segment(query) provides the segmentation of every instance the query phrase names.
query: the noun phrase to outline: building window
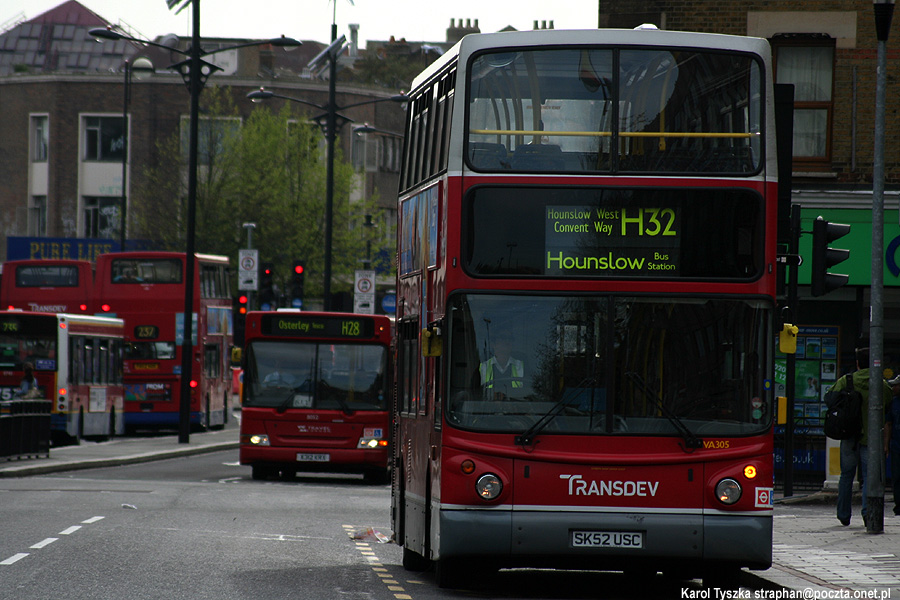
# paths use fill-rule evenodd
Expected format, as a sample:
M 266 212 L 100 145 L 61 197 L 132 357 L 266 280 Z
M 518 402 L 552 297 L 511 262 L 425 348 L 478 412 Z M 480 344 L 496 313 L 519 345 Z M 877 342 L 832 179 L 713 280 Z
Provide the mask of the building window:
M 47 197 L 42 195 L 40 196 L 32 196 L 28 209 L 28 235 L 34 237 L 46 237 L 47 209 Z
M 222 155 L 229 139 L 237 135 L 241 123 L 240 119 L 235 117 L 213 118 L 207 118 L 201 117 L 198 123 L 198 152 L 197 161 L 199 165 L 208 166 L 215 163 L 218 157 Z M 182 155 L 186 164 L 189 159 L 190 135 L 189 118 L 185 117 L 180 121 L 182 125 L 180 138 Z
M 118 239 L 119 235 L 120 215 L 119 211 L 121 199 L 117 197 L 84 197 L 83 230 L 83 238 Z
M 778 34 L 771 41 L 775 56 L 775 78 L 777 83 L 794 84 L 793 170 L 830 169 L 832 148 L 833 95 L 835 39 L 825 34 Z
M 84 153 L 82 158 L 86 161 L 103 161 L 107 162 L 122 161 L 124 154 L 123 117 L 84 117 Z
M 49 118 L 46 116 L 34 116 L 31 118 L 32 128 L 32 162 L 46 162 L 48 158 L 49 132 Z

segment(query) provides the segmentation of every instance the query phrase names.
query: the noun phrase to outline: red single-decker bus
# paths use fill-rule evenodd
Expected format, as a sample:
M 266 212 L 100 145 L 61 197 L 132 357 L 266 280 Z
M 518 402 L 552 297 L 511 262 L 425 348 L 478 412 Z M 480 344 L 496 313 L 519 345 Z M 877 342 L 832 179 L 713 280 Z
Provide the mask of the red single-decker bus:
M 391 366 L 391 322 L 386 316 L 317 312 L 274 311 L 248 313 L 246 320 L 240 444 L 240 463 L 251 466 L 253 479 L 263 479 L 274 474 L 291 477 L 299 471 L 344 472 L 363 473 L 365 480 L 375 483 L 386 482 L 389 471 Z

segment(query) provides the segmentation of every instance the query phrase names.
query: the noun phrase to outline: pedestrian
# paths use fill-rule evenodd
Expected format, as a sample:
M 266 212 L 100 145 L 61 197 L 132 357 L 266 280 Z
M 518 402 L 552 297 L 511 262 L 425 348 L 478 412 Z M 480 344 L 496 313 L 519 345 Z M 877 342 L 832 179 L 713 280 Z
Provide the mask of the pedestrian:
M 859 470 L 862 493 L 862 507 L 861 512 L 864 524 L 866 524 L 867 512 L 867 494 L 865 482 L 868 463 L 868 452 L 869 368 L 869 348 L 856 348 L 856 362 L 857 370 L 843 377 L 839 378 L 829 391 L 840 391 L 846 387 L 845 378 L 852 377 L 853 387 L 862 395 L 862 429 L 861 434 L 853 438 L 840 441 L 840 463 L 841 473 L 838 486 L 837 517 L 841 524 L 847 526 L 851 523 L 853 483 Z M 883 402 L 885 418 L 882 431 L 874 432 L 873 443 L 880 443 L 886 448 L 887 435 L 882 435 L 883 431 L 887 433 L 890 429 L 889 413 L 891 404 L 892 393 L 891 386 L 883 380 L 882 402 Z
M 34 365 L 30 362 L 25 362 L 23 366 L 24 374 L 19 387 L 15 394 L 16 397 L 25 398 L 29 398 L 35 395 L 38 391 L 38 383 L 34 375 Z
M 890 443 L 889 453 L 891 468 L 891 476 L 892 488 L 894 499 L 894 506 L 893 511 L 895 516 L 900 516 L 900 374 L 889 381 L 892 389 L 892 397 L 890 405 L 891 422 Z

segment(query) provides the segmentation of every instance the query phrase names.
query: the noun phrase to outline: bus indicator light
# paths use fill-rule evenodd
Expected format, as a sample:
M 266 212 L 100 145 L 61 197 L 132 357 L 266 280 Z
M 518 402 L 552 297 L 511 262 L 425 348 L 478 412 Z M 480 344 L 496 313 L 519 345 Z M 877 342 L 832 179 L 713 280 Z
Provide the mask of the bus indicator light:
M 468 475 L 473 473 L 475 470 L 475 463 L 469 459 L 465 459 L 461 464 L 461 469 L 463 473 Z
M 757 473 L 756 467 L 752 465 L 745 465 L 743 472 L 744 476 L 748 479 L 752 479 L 756 477 Z

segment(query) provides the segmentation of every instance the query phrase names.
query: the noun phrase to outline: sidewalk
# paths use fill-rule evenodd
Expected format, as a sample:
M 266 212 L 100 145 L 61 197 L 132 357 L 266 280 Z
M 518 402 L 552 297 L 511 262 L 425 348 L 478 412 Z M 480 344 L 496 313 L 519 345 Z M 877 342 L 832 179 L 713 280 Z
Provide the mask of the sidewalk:
M 836 492 L 822 491 L 785 499 L 776 497 L 774 512 L 773 567 L 765 571 L 745 572 L 745 586 L 757 589 L 768 589 L 774 598 L 892 598 L 900 600 L 900 518 L 893 514 L 893 497 L 887 493 L 885 503 L 884 534 L 868 534 L 862 522 L 858 496 L 854 505 L 851 524 L 844 528 L 835 517 Z M 0 462 L 0 477 L 20 477 L 65 471 L 136 463 L 236 448 L 239 440 L 239 427 L 233 419 L 223 431 L 190 434 L 188 444 L 179 444 L 177 435 L 117 438 L 109 442 L 97 443 L 84 442 L 78 446 L 52 448 L 49 457 Z
M 880 534 L 868 534 L 860 516 L 861 504 L 856 496 L 850 526 L 841 526 L 836 517 L 836 492 L 821 491 L 804 496 L 796 496 L 785 499 L 776 497 L 774 516 L 773 567 L 766 571 L 750 572 L 753 576 L 769 584 L 770 589 L 784 588 L 797 591 L 799 595 L 786 595 L 781 598 L 900 598 L 900 517 L 893 515 L 893 496 L 887 492 L 885 499 L 884 532 Z
M 229 449 L 237 449 L 239 445 L 239 427 L 233 418 L 223 430 L 198 433 L 190 433 L 188 444 L 179 444 L 178 434 L 168 435 L 123 437 L 100 443 L 83 441 L 78 445 L 51 448 L 49 457 L 4 461 L 0 459 L 0 477 L 20 477 L 58 472 L 138 463 Z

